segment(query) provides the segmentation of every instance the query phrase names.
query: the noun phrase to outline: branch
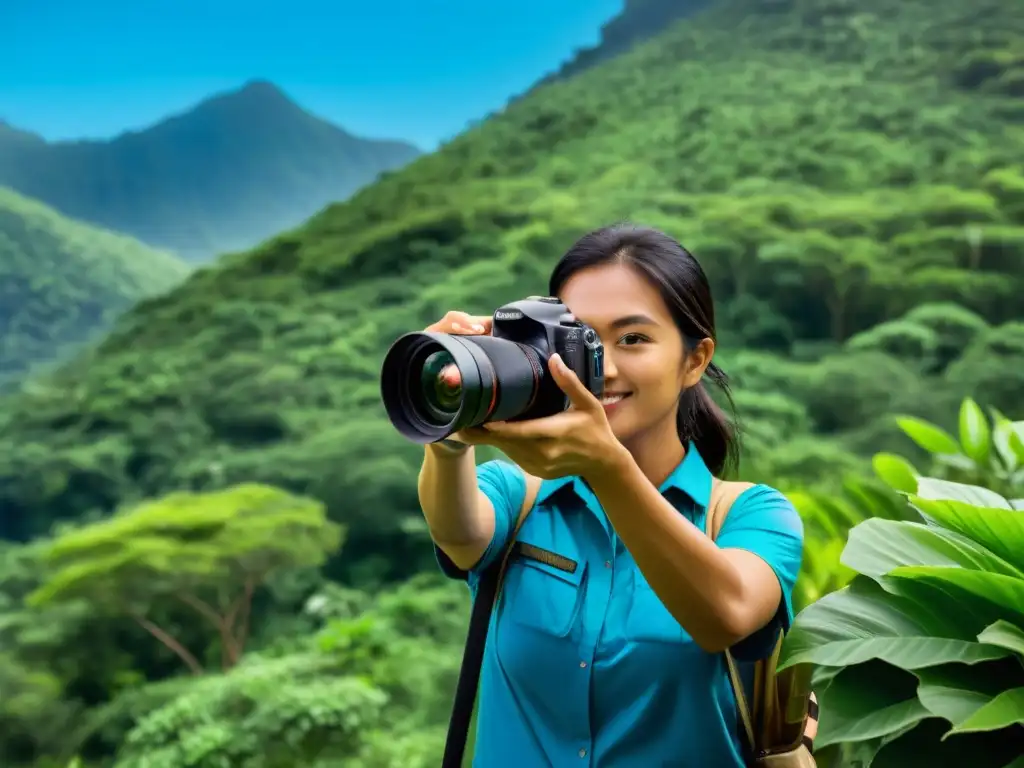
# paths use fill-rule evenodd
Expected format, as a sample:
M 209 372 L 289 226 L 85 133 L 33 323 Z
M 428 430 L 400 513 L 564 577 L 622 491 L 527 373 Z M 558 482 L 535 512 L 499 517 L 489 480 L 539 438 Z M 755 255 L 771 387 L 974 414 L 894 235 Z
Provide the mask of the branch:
M 222 616 L 215 611 L 210 605 L 201 599 L 187 593 L 176 593 L 175 597 L 198 612 L 212 622 L 217 629 L 221 629 L 224 620 Z
M 249 628 L 249 620 L 251 613 L 251 607 L 255 586 L 261 581 L 261 577 L 254 575 L 246 576 L 243 595 L 238 600 L 232 610 L 232 627 L 237 619 L 241 625 L 234 637 L 234 644 L 236 652 L 234 663 L 240 658 L 247 640 Z
M 133 614 L 134 620 L 143 628 L 150 633 L 183 661 L 187 665 L 194 676 L 202 676 L 204 671 L 197 659 L 176 639 L 149 620 L 138 614 Z
M 226 671 L 235 663 L 240 656 L 240 649 L 236 647 L 232 629 L 233 619 L 230 613 L 225 616 L 217 612 L 211 605 L 200 598 L 188 593 L 179 593 L 174 595 L 181 601 L 195 610 L 210 621 L 218 631 L 221 642 L 221 661 L 222 669 Z

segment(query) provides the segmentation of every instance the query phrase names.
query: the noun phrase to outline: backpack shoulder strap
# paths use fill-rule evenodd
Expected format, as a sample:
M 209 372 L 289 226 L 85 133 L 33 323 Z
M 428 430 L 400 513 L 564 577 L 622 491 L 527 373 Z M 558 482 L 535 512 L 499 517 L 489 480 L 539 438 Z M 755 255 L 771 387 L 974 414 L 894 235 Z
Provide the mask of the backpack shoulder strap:
M 752 483 L 723 481 L 712 477 L 712 487 L 705 519 L 705 535 L 715 541 L 733 504 L 743 492 L 754 486 Z M 754 723 L 743 685 L 735 662 L 730 651 L 726 648 L 724 655 L 740 719 L 748 747 L 751 753 L 755 753 L 756 745 Z
M 481 575 L 472 609 L 463 657 L 458 679 L 442 761 L 442 768 L 461 768 L 478 690 L 479 681 L 490 619 L 497 601 L 501 585 L 511 551 L 524 522 L 535 504 L 541 484 L 540 479 L 524 473 L 526 490 L 517 521 L 506 543 L 500 560 L 489 566 Z
M 501 591 L 504 575 L 513 546 L 525 520 L 533 508 L 542 483 L 541 479 L 525 473 L 525 492 L 518 518 L 504 550 L 497 576 L 497 582 L 493 602 L 496 603 Z

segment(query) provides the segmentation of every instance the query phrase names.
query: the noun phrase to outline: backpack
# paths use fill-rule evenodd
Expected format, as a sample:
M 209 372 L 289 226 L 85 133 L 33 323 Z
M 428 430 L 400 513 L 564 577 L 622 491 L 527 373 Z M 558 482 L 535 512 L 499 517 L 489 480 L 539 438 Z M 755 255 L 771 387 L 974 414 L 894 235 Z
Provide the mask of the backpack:
M 817 719 L 817 705 L 809 686 L 811 672 L 804 666 L 792 667 L 777 675 L 775 670 L 783 639 L 781 629 L 772 656 L 754 663 L 754 709 L 750 709 L 737 665 L 727 649 L 724 654 L 737 704 L 745 760 L 749 768 L 817 768 L 811 752 Z M 475 704 L 490 618 L 497 601 L 508 560 L 519 532 L 535 501 L 540 486 L 527 479 L 525 495 L 516 525 L 501 556 L 481 574 L 472 610 L 442 762 L 442 768 L 461 768 Z M 751 484 L 726 482 L 713 479 L 712 494 L 706 517 L 705 532 L 713 541 L 720 527 L 732 504 Z
M 751 768 L 816 768 L 817 764 L 812 754 L 813 736 L 817 731 L 818 705 L 810 686 L 811 670 L 808 665 L 796 665 L 777 674 L 776 669 L 785 634 L 780 628 L 772 654 L 753 663 L 753 692 L 749 701 L 736 663 L 728 649 L 724 653 L 739 716 L 741 739 L 747 764 Z M 705 534 L 714 541 L 733 502 L 753 484 L 721 481 L 715 478 L 712 484 L 712 493 L 705 520 Z

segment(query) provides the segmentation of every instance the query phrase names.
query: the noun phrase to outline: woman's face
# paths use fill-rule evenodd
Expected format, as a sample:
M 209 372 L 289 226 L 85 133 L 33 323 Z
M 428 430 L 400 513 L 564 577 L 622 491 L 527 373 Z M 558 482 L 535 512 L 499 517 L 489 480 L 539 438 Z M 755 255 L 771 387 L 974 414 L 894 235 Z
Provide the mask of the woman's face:
M 559 298 L 579 320 L 593 327 L 602 340 L 605 352 L 605 387 L 604 408 L 615 436 L 627 446 L 646 435 L 674 434 L 680 391 L 696 384 L 710 360 L 713 345 L 709 340 L 689 354 L 684 354 L 683 338 L 658 290 L 642 275 L 628 265 L 612 264 L 582 270 L 571 277 L 562 288 Z

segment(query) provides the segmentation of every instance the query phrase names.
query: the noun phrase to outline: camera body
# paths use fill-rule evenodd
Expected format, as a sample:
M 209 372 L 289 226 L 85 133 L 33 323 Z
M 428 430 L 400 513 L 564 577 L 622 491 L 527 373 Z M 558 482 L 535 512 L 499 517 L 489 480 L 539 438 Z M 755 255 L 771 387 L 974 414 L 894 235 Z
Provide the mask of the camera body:
M 575 318 L 561 301 L 553 297 L 531 296 L 502 306 L 493 312 L 492 337 L 513 342 L 534 350 L 544 363 L 544 370 L 538 372 L 539 378 L 537 398 L 523 413 L 509 419 L 521 421 L 554 414 L 568 407 L 567 398 L 550 377 L 546 364 L 551 355 L 557 353 L 569 369 L 574 372 L 586 388 L 598 398 L 604 394 L 604 347 L 596 331 Z

